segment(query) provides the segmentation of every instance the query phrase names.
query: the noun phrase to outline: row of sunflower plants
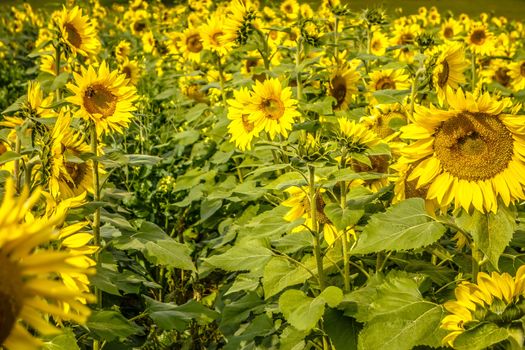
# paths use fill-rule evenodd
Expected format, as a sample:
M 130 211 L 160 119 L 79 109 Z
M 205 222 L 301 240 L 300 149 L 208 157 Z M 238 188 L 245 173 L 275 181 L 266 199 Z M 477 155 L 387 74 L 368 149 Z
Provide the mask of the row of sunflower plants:
M 244 0 L 222 2 L 189 0 L 169 6 L 159 1 L 134 0 L 106 8 L 97 0 L 67 2 L 60 8 L 36 10 L 24 3 L 0 14 L 0 181 L 2 189 L 0 216 L 0 347 L 8 349 L 362 349 L 522 349 L 525 341 L 525 231 L 522 226 L 525 174 L 525 93 L 524 23 L 492 14 L 474 16 L 421 7 L 417 13 L 388 16 L 380 8 L 359 11 L 336 0 L 323 0 L 318 7 L 295 0 L 267 4 Z

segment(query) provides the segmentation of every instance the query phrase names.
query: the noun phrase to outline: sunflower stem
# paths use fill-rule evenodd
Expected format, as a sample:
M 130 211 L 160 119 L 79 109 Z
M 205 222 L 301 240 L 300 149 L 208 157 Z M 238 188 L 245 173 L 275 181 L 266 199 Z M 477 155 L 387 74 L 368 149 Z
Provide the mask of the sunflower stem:
M 55 48 L 55 72 L 57 78 L 60 74 L 60 59 L 61 53 L 60 44 L 57 44 Z M 61 95 L 60 88 L 57 88 L 56 91 L 56 99 L 58 102 L 61 98 Z
M 345 293 L 350 291 L 350 270 L 348 249 L 348 245 L 346 227 L 342 237 L 343 264 L 343 271 L 344 289 Z M 346 204 L 346 193 L 347 189 L 345 180 L 340 182 L 341 190 L 340 203 L 341 207 L 344 211 Z M 346 153 L 344 150 L 341 159 L 340 168 L 344 168 L 346 164 Z
M 96 124 L 92 121 L 91 128 L 91 151 L 94 155 L 93 162 L 93 178 L 94 200 L 95 202 L 99 202 L 101 197 L 100 193 L 99 164 L 98 160 L 96 159 L 98 156 L 98 137 L 96 128 Z M 101 243 L 100 238 L 100 207 L 98 206 L 94 213 L 93 222 L 92 226 L 93 232 L 94 242 L 95 246 L 100 247 Z M 95 293 L 97 296 L 97 305 L 99 309 L 102 307 L 102 300 L 101 291 L 95 288 Z M 95 259 L 99 264 L 99 256 L 98 251 L 95 255 Z
M 297 40 L 296 57 L 296 71 L 297 77 L 296 75 L 297 87 L 297 100 L 301 102 L 302 96 L 302 86 L 301 73 L 299 68 L 301 63 L 302 40 L 302 37 L 301 37 Z
M 309 175 L 309 197 L 312 225 L 311 229 L 314 237 L 313 244 L 314 253 L 318 272 L 319 279 L 319 283 L 321 291 L 325 289 L 325 283 L 323 262 L 321 253 L 319 231 L 317 219 L 317 195 L 315 185 L 315 167 L 312 165 L 308 165 Z
M 336 61 L 337 65 L 339 65 L 339 56 L 338 58 L 339 50 L 338 46 L 339 36 L 338 30 L 339 22 L 339 18 L 336 14 L 334 20 L 334 57 Z
M 476 88 L 476 82 L 477 78 L 476 73 L 476 55 L 473 51 L 472 53 L 471 60 L 471 65 L 472 81 L 471 79 L 472 87 L 472 92 L 474 92 Z
M 473 242 L 471 243 L 472 263 L 472 279 L 474 283 L 477 281 L 477 276 L 479 272 L 479 262 L 480 262 L 482 258 L 481 253 L 478 248 L 476 244 Z
M 21 160 L 17 159 L 14 162 L 14 166 L 13 173 L 15 180 L 15 189 L 17 193 L 20 193 L 20 161 Z M 15 151 L 18 155 L 19 154 L 21 150 L 21 140 L 19 136 L 18 131 L 16 132 Z
M 226 109 L 227 105 L 227 102 L 226 97 L 225 86 L 224 71 L 223 73 L 224 68 L 222 64 L 220 55 L 218 53 L 217 55 L 217 60 L 219 75 L 219 79 L 221 91 L 221 96 L 223 104 Z

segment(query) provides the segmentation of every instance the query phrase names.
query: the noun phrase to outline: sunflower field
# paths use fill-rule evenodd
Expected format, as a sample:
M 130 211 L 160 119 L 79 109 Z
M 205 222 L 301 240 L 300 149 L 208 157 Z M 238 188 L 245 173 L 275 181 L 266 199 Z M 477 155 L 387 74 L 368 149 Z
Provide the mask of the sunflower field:
M 493 13 L 470 15 L 421 6 L 416 13 L 386 12 L 380 8 L 360 10 L 337 0 L 314 2 L 238 0 L 130 1 L 112 2 L 66 0 L 61 4 L 34 8 L 25 2 L 1 6 L 0 19 L 0 350 L 80 350 L 157 349 L 408 350 L 412 349 L 517 350 L 525 348 L 525 24 Z

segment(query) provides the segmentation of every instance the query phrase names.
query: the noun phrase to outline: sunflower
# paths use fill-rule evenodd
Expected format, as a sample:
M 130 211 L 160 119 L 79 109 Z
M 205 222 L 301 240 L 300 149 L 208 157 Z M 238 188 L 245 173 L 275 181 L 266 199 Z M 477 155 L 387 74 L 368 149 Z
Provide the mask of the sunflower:
M 386 143 L 387 141 L 393 152 L 403 145 L 404 143 L 398 143 L 398 137 L 400 133 L 398 129 L 401 125 L 405 125 L 407 122 L 407 114 L 403 107 L 399 104 L 380 104 L 371 109 L 370 115 L 361 118 L 360 122 L 373 132 Z
M 376 56 L 382 56 L 385 54 L 386 50 L 389 45 L 389 41 L 386 35 L 385 35 L 381 32 L 379 30 L 375 30 L 373 33 L 370 44 L 370 53 Z
M 525 315 L 523 297 L 525 293 L 525 266 L 521 266 L 516 273 L 514 279 L 510 274 L 494 272 L 490 275 L 481 271 L 477 277 L 477 283 L 464 282 L 457 286 L 455 290 L 456 300 L 444 302 L 444 307 L 450 314 L 442 319 L 440 327 L 450 332 L 442 340 L 443 345 L 453 347 L 455 339 L 466 331 L 484 323 L 491 323 L 501 327 L 510 326 L 514 323 L 520 323 L 520 319 Z
M 356 70 L 351 68 L 347 65 L 343 65 L 335 68 L 331 75 L 328 90 L 329 95 L 335 98 L 336 102 L 334 109 L 337 110 L 346 110 L 350 103 L 354 94 L 358 92 L 357 84 L 360 79 L 360 74 Z
M 509 76 L 512 80 L 512 86 L 516 91 L 520 90 L 525 89 L 525 60 L 524 60 L 517 62 L 513 62 L 508 65 L 508 70 L 509 68 L 508 74 Z
M 147 11 L 143 10 L 137 10 L 132 13 L 132 18 L 128 19 L 130 20 L 130 28 L 132 32 L 135 36 L 141 36 L 148 28 L 148 24 L 149 14 Z
M 78 53 L 83 56 L 93 56 L 97 54 L 100 49 L 101 45 L 94 27 L 90 22 L 88 16 L 82 16 L 82 9 L 76 6 L 69 11 L 64 6 L 60 14 L 58 23 L 63 42 L 69 47 L 74 54 Z
M 141 77 L 139 64 L 137 61 L 133 60 L 130 61 L 127 57 L 119 64 L 119 69 L 120 73 L 126 76 L 126 77 L 132 85 L 136 85 Z
M 222 56 L 228 55 L 229 50 L 231 50 L 231 43 L 223 43 L 221 38 L 224 36 L 224 18 L 217 16 L 212 16 L 205 25 L 201 26 L 202 40 L 203 46 L 207 49 L 213 51 Z
M 131 51 L 131 44 L 130 42 L 125 40 L 121 40 L 116 46 L 114 51 L 116 59 L 120 62 L 123 61 L 130 55 Z
M 197 28 L 191 26 L 183 31 L 183 39 L 181 43 L 180 51 L 182 52 L 183 57 L 192 61 L 196 62 L 200 62 L 201 54 L 202 49 L 203 51 L 203 43 L 200 34 L 200 30 Z
M 125 75 L 121 74 L 117 71 L 110 71 L 106 63 L 102 62 L 97 73 L 91 64 L 88 69 L 82 67 L 81 74 L 74 73 L 75 83 L 67 83 L 67 88 L 75 94 L 67 98 L 66 100 L 76 105 L 80 106 L 79 115 L 86 120 L 92 120 L 95 124 L 98 136 L 113 131 L 123 134 L 123 127 L 127 127 L 132 116 L 132 112 L 137 109 L 132 104 L 137 97 L 135 87 L 129 84 Z
M 452 18 L 450 18 L 444 22 L 441 26 L 440 34 L 443 39 L 448 40 L 454 40 L 463 29 L 459 23 L 455 20 Z
M 233 0 L 228 7 L 228 14 L 225 20 L 224 27 L 224 34 L 221 38 L 223 43 L 233 43 L 240 46 L 246 44 L 249 36 L 253 30 L 252 23 L 256 18 L 256 10 L 250 0 Z
M 286 0 L 281 3 L 280 8 L 281 13 L 289 20 L 292 20 L 297 19 L 299 12 L 300 7 L 297 1 L 298 0 Z
M 370 73 L 369 76 L 371 80 L 367 85 L 367 89 L 369 93 L 370 99 L 370 103 L 374 104 L 378 101 L 373 97 L 372 93 L 376 91 L 385 90 L 406 90 L 410 89 L 409 75 L 405 74 L 403 70 L 399 69 L 382 69 Z
M 444 101 L 446 88 L 450 86 L 453 89 L 457 89 L 459 85 L 466 82 L 463 72 L 469 67 L 469 63 L 466 61 L 463 46 L 461 43 L 453 43 L 448 45 L 444 45 L 437 48 L 440 53 L 437 59 L 435 67 L 433 71 L 433 82 L 437 92 L 438 99 L 441 104 Z
M 89 308 L 79 301 L 78 298 L 92 300 L 91 295 L 68 288 L 57 274 L 67 272 L 88 273 L 88 269 L 77 267 L 68 261 L 75 256 L 67 251 L 58 251 L 38 246 L 52 243 L 57 237 L 55 226 L 63 223 L 65 214 L 34 218 L 28 222 L 24 221 L 27 216 L 32 217 L 30 211 L 40 197 L 40 190 L 30 195 L 26 187 L 16 199 L 13 181 L 10 179 L 6 182 L 5 193 L 0 209 L 0 275 L 2 282 L 0 289 L 1 298 L 0 305 L 0 345 L 10 350 L 23 349 L 39 349 L 42 341 L 34 337 L 35 332 L 45 335 L 56 333 L 60 331 L 48 321 L 50 317 L 59 320 L 70 320 L 81 324 L 85 322 L 90 312 Z M 68 310 L 64 311 L 59 305 L 67 302 Z
M 473 207 L 482 212 L 497 212 L 499 198 L 507 206 L 516 200 L 525 198 L 522 187 L 525 182 L 525 139 L 521 136 L 525 123 L 525 118 L 503 113 L 504 109 L 511 106 L 510 100 L 497 101 L 487 93 L 477 97 L 460 89 L 455 92 L 449 87 L 447 93 L 447 101 L 450 106 L 448 111 L 440 110 L 431 105 L 430 108 L 421 106 L 416 107 L 413 123 L 402 128 L 403 138 L 418 140 L 402 149 L 403 158 L 409 163 L 416 164 L 408 177 L 408 181 L 417 180 L 417 188 L 429 186 L 426 198 L 437 201 L 441 207 L 446 207 L 453 202 L 456 209 L 463 208 L 468 211 Z
M 488 30 L 486 26 L 478 23 L 473 25 L 466 39 L 466 41 L 472 51 L 477 54 L 484 55 L 490 55 L 494 48 L 493 37 L 492 33 Z
M 433 8 L 435 9 L 428 12 L 428 18 L 427 16 L 429 23 L 431 23 L 433 25 L 439 25 L 441 22 L 441 17 L 437 9 Z
M 405 24 L 407 25 L 396 24 L 394 27 L 393 37 L 391 40 L 391 44 L 397 46 L 402 46 L 398 51 L 397 57 L 404 62 L 412 62 L 415 52 L 409 46 L 414 44 L 416 37 L 420 34 L 421 30 L 420 26 L 417 24 Z
M 287 87 L 283 88 L 280 81 L 276 78 L 272 78 L 264 81 L 265 82 L 256 81 L 253 87 L 253 94 L 251 99 L 251 103 L 247 106 L 247 110 L 250 114 L 248 119 L 254 124 L 256 129 L 260 130 L 262 129 L 269 133 L 271 140 L 278 134 L 288 137 L 288 131 L 292 129 L 293 119 L 301 114 L 296 110 L 297 100 L 291 98 L 292 92 L 291 88 Z
M 49 185 L 50 191 L 53 197 L 63 199 L 78 196 L 86 192 L 93 193 L 93 164 L 91 160 L 83 161 L 80 156 L 90 152 L 90 146 L 86 143 L 81 135 L 70 128 L 71 117 L 68 111 L 61 110 L 51 134 L 51 151 L 52 155 Z
M 234 91 L 234 98 L 229 100 L 228 117 L 231 121 L 228 127 L 229 133 L 232 135 L 231 140 L 235 142 L 236 146 L 243 151 L 247 149 L 251 149 L 251 142 L 254 136 L 258 135 L 261 130 L 256 128 L 254 123 L 249 120 L 249 113 L 247 113 L 246 108 L 252 101 L 252 97 L 250 91 L 246 88 L 242 88 L 239 90 Z
M 55 113 L 50 107 L 53 101 L 53 97 L 51 96 L 44 98 L 40 83 L 37 81 L 30 81 L 28 85 L 27 101 L 24 106 L 29 115 L 34 118 L 47 118 L 55 116 Z
M 281 203 L 283 206 L 292 208 L 285 214 L 284 219 L 287 221 L 292 222 L 301 218 L 305 219 L 304 225 L 293 228 L 292 233 L 303 231 L 305 227 L 311 230 L 314 226 L 312 221 L 310 199 L 308 193 L 308 186 L 303 186 L 301 187 L 293 186 L 284 190 L 290 197 Z M 330 245 L 332 245 L 340 235 L 334 225 L 328 218 L 324 212 L 326 204 L 322 196 L 324 189 L 322 189 L 315 195 L 317 221 L 319 226 L 319 230 L 323 232 L 324 240 Z

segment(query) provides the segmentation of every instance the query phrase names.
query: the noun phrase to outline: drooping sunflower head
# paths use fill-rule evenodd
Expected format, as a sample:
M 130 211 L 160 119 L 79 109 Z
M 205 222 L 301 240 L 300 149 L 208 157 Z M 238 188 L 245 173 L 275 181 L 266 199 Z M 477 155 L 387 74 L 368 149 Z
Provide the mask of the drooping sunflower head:
M 123 127 L 127 127 L 132 116 L 132 112 L 136 110 L 133 103 L 137 98 L 135 87 L 129 84 L 129 81 L 124 74 L 120 74 L 117 70 L 110 71 L 106 63 L 102 62 L 97 72 L 90 64 L 89 68 L 82 68 L 81 73 L 74 73 L 75 83 L 68 83 L 67 88 L 75 94 L 67 98 L 68 101 L 80 107 L 79 114 L 83 119 L 90 120 L 95 123 L 99 135 L 113 131 L 123 133 Z
M 58 24 L 62 37 L 63 42 L 69 47 L 74 54 L 78 53 L 83 56 L 93 56 L 97 54 L 100 49 L 101 45 L 94 27 L 91 23 L 87 15 L 83 16 L 82 11 L 77 5 L 73 9 L 68 10 L 64 7 L 61 11 Z
M 358 72 L 347 65 L 346 65 L 336 67 L 332 73 L 330 78 L 328 91 L 330 96 L 334 97 L 336 101 L 334 108 L 336 110 L 343 110 L 347 109 L 352 99 L 354 94 L 358 91 L 357 84 L 360 79 L 360 75 Z
M 440 53 L 436 61 L 436 65 L 433 71 L 433 82 L 437 91 L 438 99 L 441 104 L 445 98 L 445 91 L 449 85 L 452 89 L 457 89 L 459 85 L 467 82 L 463 73 L 469 66 L 469 64 L 466 60 L 463 46 L 459 43 L 452 43 L 454 44 L 444 45 L 436 49 Z
M 441 207 L 447 207 L 453 202 L 456 209 L 462 208 L 468 211 L 473 207 L 482 212 L 496 211 L 500 200 L 507 206 L 516 200 L 525 198 L 522 187 L 525 183 L 524 140 L 519 136 L 525 123 L 522 117 L 502 113 L 511 103 L 507 100 L 497 100 L 486 93 L 478 97 L 459 89 L 455 93 L 448 87 L 447 100 L 450 106 L 449 111 L 439 110 L 433 107 L 417 107 L 414 116 L 415 122 L 402 128 L 403 138 L 417 140 L 403 149 L 402 154 L 411 164 L 417 163 L 408 176 L 409 181 L 417 180 L 417 188 L 428 186 L 427 200 L 437 200 Z
M 291 98 L 292 92 L 291 88 L 282 86 L 281 82 L 275 78 L 271 79 L 266 79 L 264 82 L 256 81 L 253 90 L 252 101 L 247 109 L 250 113 L 249 120 L 255 124 L 255 128 L 264 130 L 269 133 L 273 140 L 278 133 L 287 138 L 288 131 L 292 129 L 292 125 L 295 117 L 300 116 L 296 108 L 297 100 Z
M 233 0 L 228 7 L 227 16 L 224 25 L 224 34 L 221 38 L 223 43 L 232 43 L 239 46 L 245 45 L 253 30 L 253 23 L 256 18 L 256 8 L 250 0 Z
M 70 272 L 86 273 L 87 269 L 71 265 L 68 260 L 75 257 L 66 251 L 57 251 L 41 246 L 56 240 L 58 231 L 55 229 L 56 225 L 61 225 L 64 219 L 65 212 L 49 217 L 38 217 L 25 221 L 28 214 L 40 197 L 40 190 L 30 195 L 27 189 L 16 199 L 13 181 L 7 180 L 4 197 L 0 209 L 0 282 L 0 341 L 0 345 L 10 350 L 23 349 L 38 349 L 42 343 L 34 334 L 49 335 L 60 331 L 48 321 L 53 319 L 70 320 L 84 324 L 90 311 L 79 299 L 93 301 L 88 294 L 68 288 L 58 275 L 63 271 Z M 70 308 L 66 311 L 60 307 L 60 303 L 67 303 Z
M 443 344 L 453 347 L 455 339 L 466 331 L 483 323 L 492 323 L 500 327 L 510 326 L 512 322 L 517 321 L 525 315 L 524 309 L 525 305 L 525 266 L 520 266 L 514 278 L 507 273 L 500 274 L 496 272 L 489 274 L 482 272 L 478 274 L 477 283 L 464 282 L 456 287 L 455 292 L 456 300 L 444 302 L 444 307 L 450 313 L 441 320 L 441 328 L 450 332 L 442 340 Z

